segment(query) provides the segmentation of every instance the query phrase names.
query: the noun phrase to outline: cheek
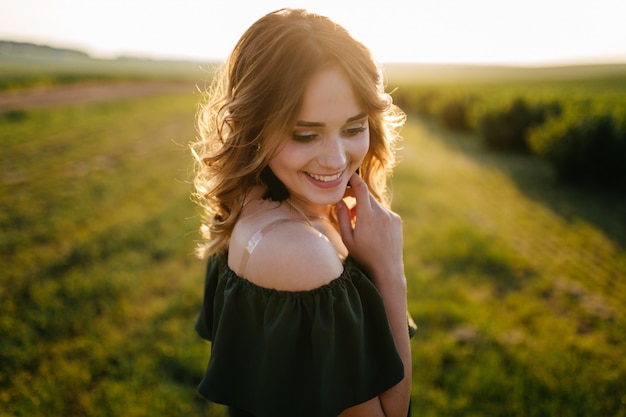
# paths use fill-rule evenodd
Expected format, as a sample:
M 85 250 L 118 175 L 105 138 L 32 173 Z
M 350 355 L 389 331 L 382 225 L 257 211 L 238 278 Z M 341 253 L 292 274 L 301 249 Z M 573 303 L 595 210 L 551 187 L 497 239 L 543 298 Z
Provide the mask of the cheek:
M 364 135 L 364 137 L 357 140 L 353 142 L 353 146 L 351 150 L 352 155 L 354 160 L 362 161 L 368 152 L 369 151 L 370 141 L 369 135 Z
M 269 162 L 269 166 L 275 173 L 289 171 L 298 169 L 303 162 L 303 157 L 306 157 L 306 152 L 302 152 L 302 150 L 297 147 L 286 144 Z

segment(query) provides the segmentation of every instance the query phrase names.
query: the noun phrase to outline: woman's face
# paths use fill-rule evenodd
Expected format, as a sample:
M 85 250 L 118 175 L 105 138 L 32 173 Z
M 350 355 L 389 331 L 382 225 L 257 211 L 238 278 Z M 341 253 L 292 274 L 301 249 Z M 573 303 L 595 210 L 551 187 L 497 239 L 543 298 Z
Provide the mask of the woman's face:
M 343 197 L 349 178 L 360 165 L 369 148 L 369 130 L 367 114 L 357 100 L 349 80 L 339 68 L 333 67 L 323 70 L 314 75 L 305 88 L 302 105 L 291 135 L 279 152 L 270 160 L 269 165 L 276 176 L 282 181 L 289 191 L 292 199 L 306 206 L 324 206 L 337 203 Z

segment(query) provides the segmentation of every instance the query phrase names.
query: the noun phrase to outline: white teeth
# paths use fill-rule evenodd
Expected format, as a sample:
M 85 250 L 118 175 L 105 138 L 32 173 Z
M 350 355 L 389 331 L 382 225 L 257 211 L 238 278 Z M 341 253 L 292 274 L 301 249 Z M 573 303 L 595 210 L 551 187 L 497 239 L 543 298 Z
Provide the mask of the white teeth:
M 307 174 L 316 180 L 324 182 L 329 182 L 337 180 L 341 175 L 341 173 L 329 176 L 326 176 L 310 173 Z

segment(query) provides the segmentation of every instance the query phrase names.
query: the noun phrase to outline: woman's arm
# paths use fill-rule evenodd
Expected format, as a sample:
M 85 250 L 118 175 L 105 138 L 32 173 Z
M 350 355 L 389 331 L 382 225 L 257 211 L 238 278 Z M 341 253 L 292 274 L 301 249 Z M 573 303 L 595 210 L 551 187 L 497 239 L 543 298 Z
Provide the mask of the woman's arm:
M 409 409 L 411 385 L 411 357 L 407 321 L 407 288 L 402 255 L 402 222 L 400 217 L 384 207 L 370 194 L 366 184 L 355 173 L 350 180 L 352 187 L 348 194 L 356 199 L 356 206 L 351 211 L 342 201 L 337 205 L 339 224 L 343 240 L 351 256 L 363 267 L 382 296 L 396 347 L 404 365 L 404 377 L 401 382 L 372 400 L 346 410 L 341 416 L 380 417 L 406 417 Z M 352 218 L 357 218 L 353 228 Z

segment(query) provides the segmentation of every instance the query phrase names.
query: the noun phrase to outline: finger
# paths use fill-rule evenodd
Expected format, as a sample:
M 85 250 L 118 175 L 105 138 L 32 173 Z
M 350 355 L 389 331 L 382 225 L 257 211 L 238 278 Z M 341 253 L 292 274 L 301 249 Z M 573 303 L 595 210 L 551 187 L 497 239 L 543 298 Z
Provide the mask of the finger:
M 350 247 L 353 240 L 353 231 L 351 223 L 351 217 L 349 209 L 343 201 L 341 201 L 336 204 L 337 214 L 337 219 L 340 231 L 341 236 L 344 243 L 348 247 Z
M 359 175 L 355 173 L 350 177 L 351 188 L 353 195 L 357 202 L 357 210 L 359 210 L 359 207 L 364 208 L 371 208 L 370 195 L 369 190 L 367 184 L 361 179 Z

